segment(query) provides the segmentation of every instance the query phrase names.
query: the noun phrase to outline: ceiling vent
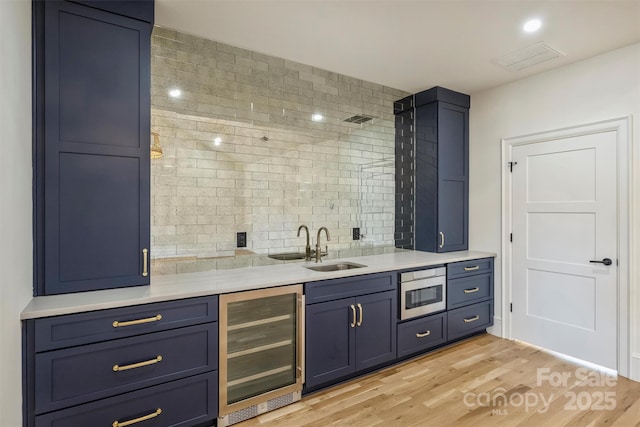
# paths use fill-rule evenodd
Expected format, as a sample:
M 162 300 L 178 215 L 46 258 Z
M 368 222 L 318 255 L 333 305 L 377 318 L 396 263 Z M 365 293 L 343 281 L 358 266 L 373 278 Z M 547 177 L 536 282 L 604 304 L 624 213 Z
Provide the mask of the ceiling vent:
M 361 124 L 369 121 L 376 117 L 374 116 L 359 115 L 355 115 L 353 116 L 348 118 L 343 121 L 346 122 L 358 124 Z
M 508 70 L 515 72 L 531 67 L 535 65 L 565 56 L 565 54 L 549 46 L 543 42 L 518 50 L 493 60 L 494 63 Z

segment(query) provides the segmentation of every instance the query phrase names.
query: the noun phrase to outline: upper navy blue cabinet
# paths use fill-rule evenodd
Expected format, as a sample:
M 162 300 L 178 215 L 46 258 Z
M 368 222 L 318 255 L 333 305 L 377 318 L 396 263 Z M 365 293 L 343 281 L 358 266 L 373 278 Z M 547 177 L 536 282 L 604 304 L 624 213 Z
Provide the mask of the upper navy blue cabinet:
M 407 115 L 408 111 L 414 111 L 414 126 L 409 128 L 403 127 L 401 137 L 396 136 L 396 156 L 400 153 L 402 157 L 396 160 L 396 164 L 404 165 L 397 179 L 401 182 L 409 182 L 414 193 L 414 213 L 409 225 L 406 220 L 400 224 L 396 221 L 396 243 L 402 247 L 412 246 L 414 249 L 432 252 L 447 252 L 468 249 L 468 174 L 469 112 L 470 96 L 439 87 L 435 87 L 408 98 L 413 101 L 408 103 L 407 98 L 396 103 L 396 115 Z M 405 211 L 408 205 L 406 194 L 401 200 L 396 200 L 397 210 Z M 406 232 L 408 228 L 413 231 L 413 245 L 407 244 Z M 407 150 L 407 139 L 413 137 L 413 150 Z M 410 176 L 404 176 L 407 172 Z
M 45 295 L 149 284 L 150 204 L 150 41 L 153 1 L 94 2 L 36 1 L 34 5 L 34 76 L 35 248 L 35 295 Z M 117 3 L 116 9 L 111 11 L 110 3 Z M 134 17 L 125 16 L 129 11 Z

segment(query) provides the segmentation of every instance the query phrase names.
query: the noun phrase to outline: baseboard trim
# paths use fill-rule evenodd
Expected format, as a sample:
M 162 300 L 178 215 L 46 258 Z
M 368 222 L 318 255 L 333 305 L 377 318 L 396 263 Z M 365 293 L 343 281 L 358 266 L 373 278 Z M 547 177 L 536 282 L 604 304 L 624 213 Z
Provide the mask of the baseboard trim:
M 640 354 L 638 353 L 633 353 L 631 359 L 631 370 L 629 378 L 632 380 L 640 382 Z

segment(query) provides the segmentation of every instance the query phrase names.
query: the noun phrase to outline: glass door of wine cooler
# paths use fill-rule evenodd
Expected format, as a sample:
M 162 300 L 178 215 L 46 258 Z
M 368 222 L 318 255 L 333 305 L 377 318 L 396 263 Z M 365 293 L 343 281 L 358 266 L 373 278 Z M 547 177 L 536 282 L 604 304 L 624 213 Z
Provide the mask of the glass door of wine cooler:
M 302 389 L 302 343 L 301 312 L 303 308 L 302 301 L 302 285 L 283 287 L 220 295 L 220 416 L 225 415 L 253 405 L 265 402 L 274 397 Z

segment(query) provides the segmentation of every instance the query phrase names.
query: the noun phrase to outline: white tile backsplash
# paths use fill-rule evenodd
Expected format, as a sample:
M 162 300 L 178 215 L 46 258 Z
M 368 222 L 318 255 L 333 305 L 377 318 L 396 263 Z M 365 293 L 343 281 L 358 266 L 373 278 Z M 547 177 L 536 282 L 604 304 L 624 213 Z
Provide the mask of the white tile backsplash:
M 303 223 L 308 226 L 314 242 L 317 229 L 327 225 L 331 234 L 330 249 L 346 249 L 364 244 L 394 245 L 394 128 L 393 101 L 406 96 L 404 92 L 305 65 L 157 27 L 152 40 L 152 131 L 159 133 L 164 157 L 152 160 L 152 258 L 173 257 L 217 258 L 235 256 L 237 232 L 247 232 L 247 251 L 258 253 L 280 252 L 304 249 L 305 237 L 296 237 L 297 227 Z M 354 114 L 374 115 L 374 120 L 359 125 L 342 121 Z M 351 236 L 351 227 L 360 227 L 363 240 L 355 243 Z M 170 98 L 167 90 L 178 87 L 183 93 L 179 99 Z M 225 261 L 210 263 L 213 267 L 243 264 Z M 323 122 L 312 122 L 312 113 L 324 115 Z M 158 268 L 154 274 L 176 272 L 173 268 Z

